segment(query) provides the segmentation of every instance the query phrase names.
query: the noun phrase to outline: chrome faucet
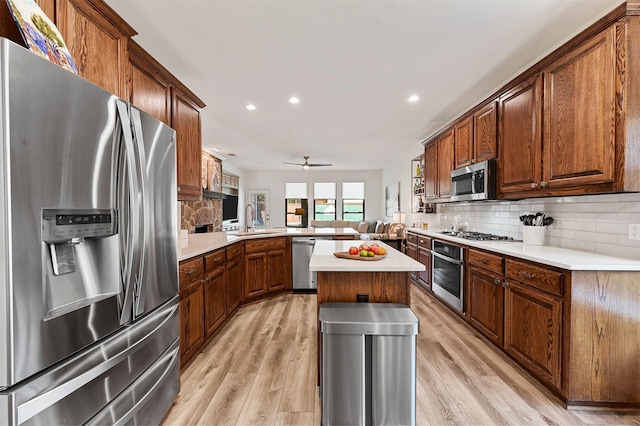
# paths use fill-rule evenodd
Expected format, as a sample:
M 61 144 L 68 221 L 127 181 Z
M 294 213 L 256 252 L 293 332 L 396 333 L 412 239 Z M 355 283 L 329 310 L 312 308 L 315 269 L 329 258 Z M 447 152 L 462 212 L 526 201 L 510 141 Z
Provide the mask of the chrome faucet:
M 255 211 L 254 207 L 250 204 L 245 205 L 245 232 L 248 232 L 253 229 L 255 221 Z M 251 221 L 249 223 L 249 217 L 247 213 L 247 212 L 250 208 L 251 212 L 251 216 L 250 217 Z M 251 223 L 251 225 L 248 224 Z

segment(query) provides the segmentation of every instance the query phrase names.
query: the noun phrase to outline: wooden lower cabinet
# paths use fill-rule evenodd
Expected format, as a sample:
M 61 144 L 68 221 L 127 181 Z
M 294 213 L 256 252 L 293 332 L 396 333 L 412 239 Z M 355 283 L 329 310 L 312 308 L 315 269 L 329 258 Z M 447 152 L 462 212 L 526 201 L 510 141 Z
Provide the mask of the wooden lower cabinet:
M 497 345 L 502 346 L 503 342 L 504 308 L 504 290 L 502 284 L 502 276 L 472 266 L 469 270 L 469 291 L 468 318 L 471 324 L 486 337 Z
M 180 333 L 180 343 L 181 365 L 183 365 L 194 355 L 204 342 L 204 319 L 203 306 L 204 298 L 202 285 L 195 285 L 185 294 L 180 296 L 179 309 Z
M 562 320 L 562 299 L 515 282 L 507 280 L 505 312 L 505 328 L 504 347 L 508 353 L 530 370 L 557 389 L 561 389 Z
M 273 238 L 260 239 L 246 242 L 245 247 L 245 298 L 252 298 L 259 297 L 267 293 L 278 291 L 282 291 L 291 287 L 291 260 L 290 239 L 283 237 L 271 237 Z
M 418 248 L 417 244 L 418 238 L 417 234 L 408 232 L 406 241 L 405 250 L 405 254 L 409 257 L 415 260 L 418 260 Z M 411 271 L 409 275 L 412 282 L 418 283 L 418 271 Z
M 291 264 L 286 261 L 286 250 L 275 250 L 268 253 L 266 258 L 267 276 L 267 292 L 282 290 L 286 289 L 287 275 L 287 267 Z
M 227 298 L 226 307 L 228 316 L 243 302 L 244 288 L 244 278 L 243 271 L 242 258 L 240 255 L 239 257 L 232 259 L 227 262 Z
M 253 253 L 245 255 L 245 280 L 246 284 L 245 293 L 245 298 L 250 298 L 260 296 L 266 292 L 266 253 Z
M 204 311 L 205 333 L 205 339 L 212 335 L 215 330 L 223 323 L 226 318 L 227 284 L 227 279 L 226 268 L 222 266 L 206 274 L 203 285 L 204 293 Z
M 416 273 L 416 280 L 417 284 L 426 290 L 431 292 L 431 238 L 420 235 L 418 238 L 418 243 L 416 255 L 416 260 L 425 266 L 425 271 L 420 271 Z

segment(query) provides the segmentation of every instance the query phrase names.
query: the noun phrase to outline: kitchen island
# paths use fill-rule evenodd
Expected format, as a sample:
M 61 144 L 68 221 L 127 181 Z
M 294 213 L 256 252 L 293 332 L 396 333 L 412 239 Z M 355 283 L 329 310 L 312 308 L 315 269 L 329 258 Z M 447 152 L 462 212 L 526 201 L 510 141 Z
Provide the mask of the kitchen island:
M 382 260 L 362 260 L 338 258 L 334 256 L 333 252 L 347 252 L 349 247 L 359 245 L 363 241 L 317 241 L 309 265 L 309 270 L 317 272 L 317 285 L 318 307 L 325 302 L 352 302 L 401 303 L 410 306 L 410 285 L 409 272 L 414 271 L 425 271 L 425 266 L 382 242 L 378 242 L 379 246 L 387 248 L 387 254 Z

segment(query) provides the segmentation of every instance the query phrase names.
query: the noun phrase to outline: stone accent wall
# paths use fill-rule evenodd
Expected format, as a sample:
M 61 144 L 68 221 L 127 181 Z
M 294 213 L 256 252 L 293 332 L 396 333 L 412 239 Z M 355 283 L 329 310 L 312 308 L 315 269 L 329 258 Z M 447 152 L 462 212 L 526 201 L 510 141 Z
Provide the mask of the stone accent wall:
M 190 233 L 194 233 L 195 226 L 204 225 L 209 225 L 209 232 L 222 232 L 222 199 L 217 199 L 204 198 L 198 201 L 181 201 L 181 229 L 185 229 Z

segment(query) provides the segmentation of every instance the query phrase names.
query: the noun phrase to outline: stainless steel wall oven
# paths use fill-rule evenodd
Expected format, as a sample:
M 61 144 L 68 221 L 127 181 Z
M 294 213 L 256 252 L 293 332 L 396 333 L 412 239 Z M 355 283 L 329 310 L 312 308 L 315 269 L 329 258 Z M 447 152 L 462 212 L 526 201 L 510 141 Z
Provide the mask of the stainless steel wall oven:
M 464 312 L 464 251 L 462 247 L 434 239 L 432 242 L 432 287 L 433 292 L 448 304 L 460 312 Z

